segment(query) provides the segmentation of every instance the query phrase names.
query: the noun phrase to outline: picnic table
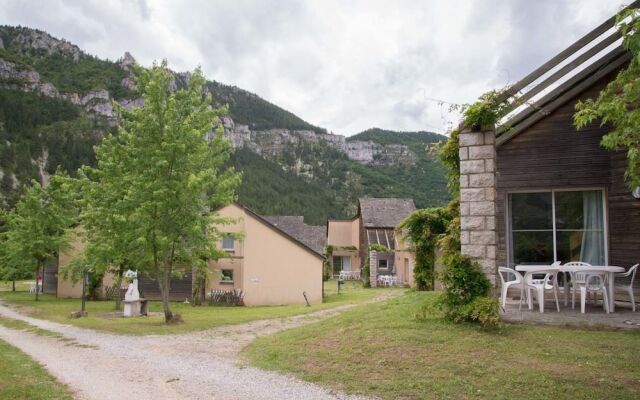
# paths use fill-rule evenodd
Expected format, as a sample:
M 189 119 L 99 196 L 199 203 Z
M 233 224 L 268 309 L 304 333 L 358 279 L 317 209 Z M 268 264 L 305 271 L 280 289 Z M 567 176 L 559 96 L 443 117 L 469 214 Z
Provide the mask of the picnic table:
M 520 272 L 531 273 L 550 271 L 558 271 L 564 273 L 573 273 L 579 271 L 583 271 L 602 272 L 607 273 L 607 277 L 609 308 L 611 312 L 615 312 L 615 298 L 614 281 L 616 273 L 625 272 L 625 268 L 617 266 L 567 266 L 561 265 L 557 266 L 543 265 L 516 265 L 515 269 Z M 568 285 L 565 284 L 565 292 L 568 292 Z

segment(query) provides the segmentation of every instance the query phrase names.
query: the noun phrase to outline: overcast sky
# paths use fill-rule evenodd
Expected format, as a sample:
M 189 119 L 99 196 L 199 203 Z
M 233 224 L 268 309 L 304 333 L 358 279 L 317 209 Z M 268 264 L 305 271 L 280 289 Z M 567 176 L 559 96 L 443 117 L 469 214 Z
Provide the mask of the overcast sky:
M 67 0 L 0 0 L 0 24 L 21 25 L 41 29 L 72 42 L 91 54 L 115 60 L 128 51 L 144 66 L 166 57 L 172 69 L 184 72 L 201 65 L 207 77 L 251 91 L 314 124 L 339 134 L 352 135 L 370 127 L 398 130 L 428 130 L 444 132 L 453 117 L 436 99 L 456 103 L 472 103 L 484 91 L 514 82 L 605 20 L 631 0 L 483 0 L 469 1 L 423 0 L 419 1 L 329 0 L 290 1 L 286 0 L 169 1 Z

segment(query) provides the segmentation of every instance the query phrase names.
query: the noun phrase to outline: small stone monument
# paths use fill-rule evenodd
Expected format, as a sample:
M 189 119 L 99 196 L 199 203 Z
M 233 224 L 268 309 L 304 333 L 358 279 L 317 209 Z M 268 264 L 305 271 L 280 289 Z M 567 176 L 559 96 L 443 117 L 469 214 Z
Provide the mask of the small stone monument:
M 131 281 L 126 292 L 124 300 L 124 308 L 123 317 L 135 317 L 141 315 L 141 304 L 144 299 L 140 299 L 140 294 L 138 289 L 138 285 L 137 272 L 129 270 L 125 273 L 125 278 Z

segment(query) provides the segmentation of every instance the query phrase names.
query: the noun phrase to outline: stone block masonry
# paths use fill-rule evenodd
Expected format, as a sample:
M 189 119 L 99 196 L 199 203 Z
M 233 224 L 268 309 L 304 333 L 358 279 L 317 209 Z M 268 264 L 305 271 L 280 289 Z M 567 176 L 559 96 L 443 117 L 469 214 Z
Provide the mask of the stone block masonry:
M 378 262 L 377 252 L 375 251 L 370 251 L 369 256 L 369 260 L 370 274 L 369 278 L 370 280 L 370 284 L 372 288 L 377 287 L 377 268 Z
M 494 131 L 482 132 L 475 132 L 466 130 L 461 132 L 459 137 L 460 171 L 460 201 L 462 254 L 466 255 L 477 261 L 490 282 L 495 286 L 497 270 L 495 249 L 497 237 L 496 226 L 496 183 L 495 162 L 496 156 L 495 145 L 495 135 Z

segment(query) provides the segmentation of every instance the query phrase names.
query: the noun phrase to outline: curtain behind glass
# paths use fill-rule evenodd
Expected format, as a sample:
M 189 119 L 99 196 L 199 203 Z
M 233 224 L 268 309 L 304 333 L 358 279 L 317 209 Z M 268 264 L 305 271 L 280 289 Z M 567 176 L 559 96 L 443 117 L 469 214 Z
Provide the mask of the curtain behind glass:
M 584 191 L 583 196 L 584 230 L 581 248 L 581 261 L 589 263 L 593 265 L 605 265 L 604 254 L 604 227 L 603 204 L 603 197 L 601 191 Z
M 343 256 L 342 259 L 342 270 L 345 271 L 351 271 L 351 257 L 349 256 Z

